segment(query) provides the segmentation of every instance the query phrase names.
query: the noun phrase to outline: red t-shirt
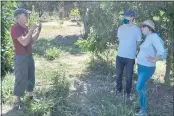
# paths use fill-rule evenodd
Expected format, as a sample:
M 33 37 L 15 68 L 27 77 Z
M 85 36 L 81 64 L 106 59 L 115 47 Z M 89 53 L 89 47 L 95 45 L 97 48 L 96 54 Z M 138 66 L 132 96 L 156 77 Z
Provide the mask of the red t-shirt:
M 25 55 L 27 51 L 28 56 L 29 55 L 32 55 L 32 45 L 30 42 L 27 46 L 23 46 L 17 39 L 18 38 L 21 36 L 26 36 L 26 34 L 28 33 L 28 29 L 27 25 L 26 28 L 21 27 L 19 24 L 14 24 L 13 26 L 12 24 L 11 31 L 11 35 L 13 42 L 15 50 L 15 54 L 20 55 Z M 22 32 L 23 31 L 25 32 Z

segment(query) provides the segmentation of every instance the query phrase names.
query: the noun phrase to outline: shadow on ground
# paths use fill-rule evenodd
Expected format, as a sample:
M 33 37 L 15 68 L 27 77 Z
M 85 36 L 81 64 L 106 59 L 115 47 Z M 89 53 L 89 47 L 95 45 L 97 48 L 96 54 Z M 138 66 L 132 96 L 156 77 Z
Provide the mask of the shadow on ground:
M 120 97 L 116 96 L 116 88 L 115 90 L 116 80 L 114 74 L 115 70 L 115 66 L 111 64 L 104 62 L 96 60 L 92 60 L 88 65 L 87 69 L 85 74 L 79 75 L 79 80 L 77 80 L 74 84 L 74 85 L 76 89 L 77 90 L 71 91 L 71 95 L 70 100 L 69 99 L 70 104 L 78 104 L 77 106 L 81 108 L 81 111 L 79 116 L 133 116 L 134 114 L 133 108 L 135 108 L 135 101 L 131 102 L 133 103 L 128 103 L 128 102 L 124 94 Z
M 78 104 L 77 106 L 81 108 L 80 112 L 81 111 L 79 116 L 104 116 L 102 115 L 109 116 L 135 116 L 135 114 L 139 105 L 139 99 L 135 90 L 136 82 L 137 78 L 137 74 L 134 74 L 133 86 L 132 95 L 133 101 L 129 102 L 125 97 L 124 95 L 120 97 L 116 96 L 115 91 L 116 82 L 115 79 L 116 79 L 113 75 L 114 66 L 110 66 L 106 68 L 110 70 L 105 70 L 107 69 L 102 67 L 106 64 L 100 64 L 102 63 L 91 61 L 88 68 L 86 74 L 80 75 L 80 79 L 76 81 L 77 82 L 73 85 L 77 88 L 75 89 L 77 90 L 71 91 L 70 104 Z M 172 116 L 173 114 L 173 88 L 170 86 L 162 84 L 156 84 L 152 82 L 154 81 L 149 81 L 148 86 L 149 91 L 148 98 L 148 110 L 149 116 Z M 125 88 L 125 79 L 123 82 L 123 88 Z
M 46 50 L 50 48 L 56 47 L 57 48 L 62 50 L 63 51 L 68 52 L 73 55 L 78 55 L 82 54 L 82 53 L 78 46 L 76 45 L 75 44 L 75 43 L 81 35 L 73 35 L 63 36 L 59 35 L 53 39 L 51 38 L 41 38 L 34 43 L 33 48 L 33 53 L 40 56 L 44 55 Z

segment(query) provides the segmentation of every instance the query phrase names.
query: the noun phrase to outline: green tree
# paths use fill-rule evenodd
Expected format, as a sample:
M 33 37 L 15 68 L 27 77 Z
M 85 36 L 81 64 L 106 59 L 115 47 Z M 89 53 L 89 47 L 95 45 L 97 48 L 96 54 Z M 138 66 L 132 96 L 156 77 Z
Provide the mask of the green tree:
M 59 6 L 59 2 L 60 3 L 62 2 L 52 1 L 19 1 L 20 7 L 27 8 L 25 9 L 32 10 L 33 9 L 33 5 L 34 7 L 36 12 L 38 13 L 39 17 L 41 17 L 44 13 L 45 12 L 51 12 L 52 13 L 53 12 L 55 8 Z
M 39 14 L 35 11 L 35 7 L 33 5 L 32 8 L 31 13 L 29 19 L 28 25 L 30 28 L 32 24 L 39 21 L 40 17 L 39 19 Z
M 114 6 L 114 5 L 118 5 L 113 3 L 115 2 L 91 2 L 90 5 L 90 7 L 88 7 L 87 18 L 87 27 L 89 28 L 89 32 L 88 37 L 87 36 L 87 42 L 80 42 L 81 41 L 86 41 L 86 40 L 79 40 L 79 43 L 83 43 L 88 45 L 85 46 L 88 46 L 87 50 L 93 53 L 98 57 L 102 56 L 100 54 L 104 52 L 111 46 L 109 45 L 115 44 L 117 39 L 116 38 L 116 29 L 121 23 L 119 17 L 119 13 L 121 10 L 121 8 L 119 6 L 116 10 Z M 120 1 L 119 3 L 121 3 Z
M 74 9 L 72 9 L 70 13 L 70 15 L 75 21 L 78 17 L 79 20 L 80 16 L 80 10 L 76 8 Z
M 156 26 L 156 31 L 160 33 L 160 34 L 164 39 L 166 47 L 168 51 L 168 54 L 166 62 L 166 69 L 165 80 L 166 84 L 170 79 L 171 75 L 170 76 L 171 70 L 171 64 L 173 60 L 174 42 L 173 32 L 174 25 L 173 27 L 174 21 L 174 2 L 105 2 L 99 1 L 101 2 L 90 2 L 90 4 L 88 7 L 89 2 L 85 2 L 83 6 L 88 6 L 86 7 L 82 7 L 82 10 L 86 9 L 84 13 L 86 13 L 86 21 L 83 21 L 89 31 L 87 34 L 86 40 L 80 39 L 77 43 L 80 47 L 87 51 L 94 53 L 94 55 L 99 56 L 98 58 L 100 58 L 100 54 L 105 52 L 109 47 L 111 45 L 117 43 L 116 33 L 117 29 L 122 23 L 119 18 L 121 12 L 122 13 L 124 10 L 129 9 L 133 9 L 137 13 L 135 23 L 138 24 L 148 19 L 150 19 L 154 21 Z
M 10 35 L 10 31 L 11 25 L 14 21 L 13 18 L 13 14 L 14 10 L 17 6 L 16 2 L 3 1 L 1 2 L 2 4 L 2 8 L 1 13 L 2 11 L 1 20 L 1 78 L 9 71 L 12 69 L 13 61 L 13 48 L 11 39 Z

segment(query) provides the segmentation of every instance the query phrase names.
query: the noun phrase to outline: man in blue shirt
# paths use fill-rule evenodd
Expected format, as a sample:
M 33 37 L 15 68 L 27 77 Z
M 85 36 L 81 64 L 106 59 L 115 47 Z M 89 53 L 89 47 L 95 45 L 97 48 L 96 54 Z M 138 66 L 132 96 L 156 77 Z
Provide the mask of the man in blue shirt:
M 126 10 L 123 15 L 124 17 L 124 21 L 123 19 L 124 24 L 119 27 L 117 32 L 117 36 L 119 40 L 118 55 L 117 53 L 116 64 L 116 68 L 117 86 L 117 94 L 120 94 L 122 91 L 122 76 L 124 68 L 126 67 L 126 90 L 127 96 L 130 100 L 130 96 L 132 85 L 132 81 L 133 69 L 134 67 L 136 54 L 137 48 L 140 44 L 142 38 L 142 34 L 140 28 L 134 24 L 135 14 L 135 12 L 131 10 Z

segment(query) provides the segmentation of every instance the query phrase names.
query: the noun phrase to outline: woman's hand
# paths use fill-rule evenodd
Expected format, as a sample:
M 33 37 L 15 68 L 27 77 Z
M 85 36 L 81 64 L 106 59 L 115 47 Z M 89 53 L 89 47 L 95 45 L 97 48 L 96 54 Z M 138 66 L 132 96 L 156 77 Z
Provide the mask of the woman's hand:
M 161 59 L 162 56 L 160 55 L 155 56 L 157 57 L 152 57 L 150 56 L 146 57 L 147 60 L 154 63 Z
M 149 56 L 145 58 L 147 59 L 147 60 L 154 63 L 157 61 L 156 58 Z

